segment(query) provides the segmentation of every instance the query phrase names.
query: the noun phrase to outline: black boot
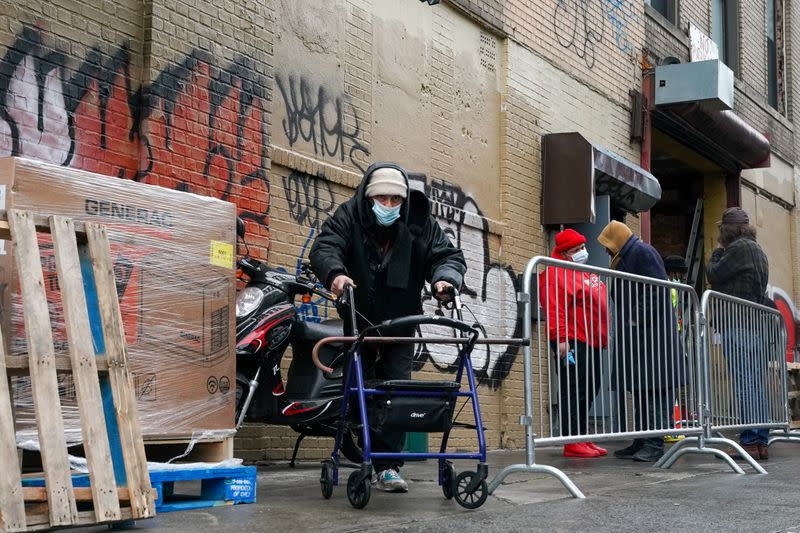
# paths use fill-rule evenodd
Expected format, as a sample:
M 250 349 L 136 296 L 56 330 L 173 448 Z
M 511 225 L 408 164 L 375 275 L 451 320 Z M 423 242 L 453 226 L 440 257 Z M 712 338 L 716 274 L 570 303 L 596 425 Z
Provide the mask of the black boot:
M 639 462 L 654 462 L 659 460 L 664 454 L 664 445 L 663 438 L 659 437 L 654 438 L 645 439 L 643 447 L 640 450 L 633 454 L 632 459 Z
M 625 448 L 618 450 L 614 451 L 613 454 L 616 458 L 625 459 L 633 459 L 634 455 L 638 452 L 644 447 L 645 441 L 644 439 L 635 439 L 632 444 Z

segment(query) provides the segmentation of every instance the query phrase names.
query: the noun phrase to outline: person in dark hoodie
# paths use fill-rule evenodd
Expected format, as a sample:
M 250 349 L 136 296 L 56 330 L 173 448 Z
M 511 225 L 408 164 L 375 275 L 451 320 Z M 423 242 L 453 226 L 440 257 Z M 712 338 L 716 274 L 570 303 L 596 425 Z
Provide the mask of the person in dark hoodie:
M 632 284 L 621 279 L 614 279 L 611 293 L 615 303 L 614 335 L 615 339 L 613 383 L 619 392 L 626 391 L 633 393 L 634 417 L 634 430 L 639 431 L 671 429 L 669 414 L 680 387 L 685 381 L 684 354 L 677 331 L 677 320 L 669 288 L 637 282 Z M 661 256 L 653 247 L 640 239 L 622 222 L 612 221 L 606 225 L 598 239 L 612 258 L 611 266 L 614 270 L 667 281 L 667 274 Z M 614 457 L 644 462 L 658 461 L 664 453 L 664 442 L 661 436 L 642 438 L 636 438 L 630 446 L 614 452 Z
M 337 295 L 341 295 L 347 285 L 353 285 L 359 330 L 367 325 L 364 319 L 374 323 L 403 316 L 422 313 L 421 292 L 426 282 L 430 282 L 433 295 L 441 301 L 450 300 L 453 288 L 461 288 L 467 267 L 462 251 L 454 247 L 431 214 L 428 200 L 421 191 L 410 190 L 406 171 L 395 163 L 381 162 L 370 165 L 352 198 L 342 204 L 324 224 L 311 249 L 309 256 L 312 269 L 320 280 Z M 369 377 L 381 379 L 411 379 L 414 344 L 399 345 L 385 345 L 381 348 L 362 352 Z M 378 489 L 390 492 L 405 492 L 409 489 L 399 473 L 402 460 L 374 460 Z M 400 452 L 406 435 L 402 432 L 372 429 L 371 434 L 372 450 L 378 452 Z M 391 335 L 414 336 L 414 330 L 406 331 L 392 331 Z

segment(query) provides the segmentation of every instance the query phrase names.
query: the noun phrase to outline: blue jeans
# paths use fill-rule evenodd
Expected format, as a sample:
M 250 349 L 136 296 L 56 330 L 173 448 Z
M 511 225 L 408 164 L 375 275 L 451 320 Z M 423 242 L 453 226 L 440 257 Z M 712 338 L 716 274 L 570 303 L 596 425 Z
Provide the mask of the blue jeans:
M 769 407 L 767 401 L 765 389 L 765 380 L 766 358 L 763 352 L 764 348 L 758 336 L 748 329 L 740 328 L 731 328 L 722 332 L 724 352 L 736 399 L 737 415 L 737 421 L 744 424 L 764 421 L 769 418 Z M 769 433 L 769 428 L 744 429 L 740 434 L 739 440 L 742 445 L 761 444 L 767 445 Z

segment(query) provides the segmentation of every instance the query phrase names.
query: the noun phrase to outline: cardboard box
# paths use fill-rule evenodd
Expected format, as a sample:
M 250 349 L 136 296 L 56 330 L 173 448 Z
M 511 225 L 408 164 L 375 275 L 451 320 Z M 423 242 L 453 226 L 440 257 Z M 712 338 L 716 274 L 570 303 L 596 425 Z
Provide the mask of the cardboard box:
M 143 434 L 147 437 L 184 437 L 200 431 L 232 430 L 235 395 L 235 278 L 234 263 L 236 206 L 221 200 L 18 158 L 1 158 L 0 163 L 0 208 L 28 210 L 40 215 L 64 215 L 78 220 L 99 222 L 107 225 Z M 8 241 L 0 241 L 0 287 L 3 291 L 3 320 L 10 333 L 9 348 L 15 356 L 27 353 L 17 276 Z M 57 354 L 68 349 L 57 289 L 58 283 L 50 238 L 42 234 L 40 244 Z M 19 377 L 14 384 L 19 429 L 34 428 L 28 379 Z M 62 403 L 69 442 L 81 440 L 72 385 L 64 381 Z

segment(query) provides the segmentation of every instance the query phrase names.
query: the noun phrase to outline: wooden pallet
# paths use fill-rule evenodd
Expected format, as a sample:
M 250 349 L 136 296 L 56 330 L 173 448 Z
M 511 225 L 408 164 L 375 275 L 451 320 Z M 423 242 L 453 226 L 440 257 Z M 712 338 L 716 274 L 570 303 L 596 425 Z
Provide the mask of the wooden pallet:
M 127 364 L 126 348 L 107 235 L 102 225 L 77 223 L 66 217 L 38 217 L 24 211 L 14 210 L 0 214 L 0 239 L 13 240 L 16 267 L 19 274 L 28 356 L 11 358 L 3 350 L 4 344 L 0 330 L 0 532 L 25 531 L 113 522 L 151 517 L 155 514 L 154 498 L 149 477 L 131 378 Z M 8 378 L 9 374 L 29 374 L 46 487 L 23 489 L 16 447 L 13 407 Z M 58 391 L 57 372 L 71 372 L 75 383 L 81 428 L 91 484 L 87 489 L 73 488 Z M 56 357 L 41 262 L 37 232 L 50 233 L 53 244 L 61 299 L 69 347 L 69 356 Z

